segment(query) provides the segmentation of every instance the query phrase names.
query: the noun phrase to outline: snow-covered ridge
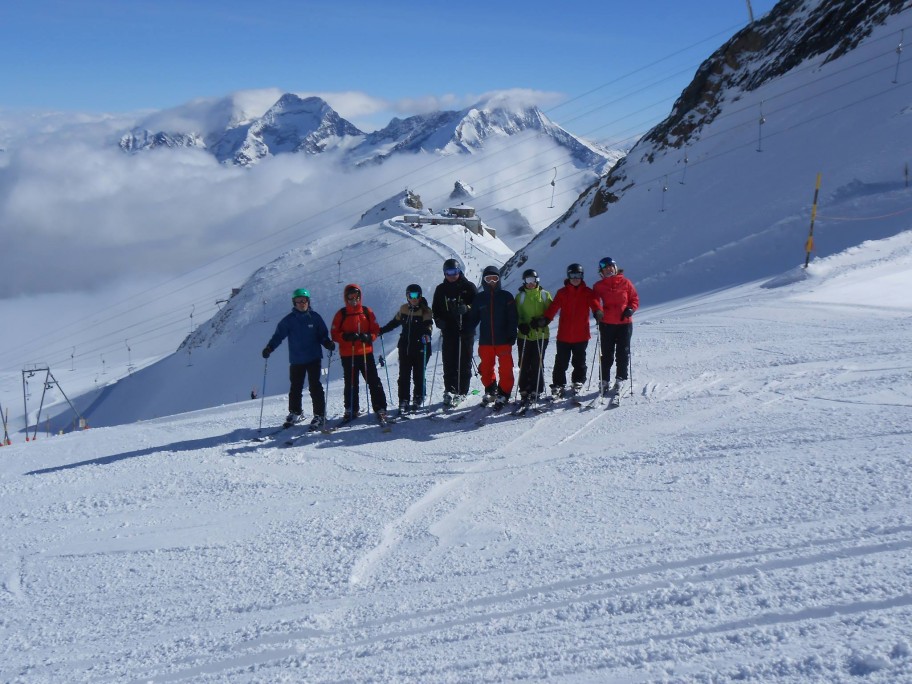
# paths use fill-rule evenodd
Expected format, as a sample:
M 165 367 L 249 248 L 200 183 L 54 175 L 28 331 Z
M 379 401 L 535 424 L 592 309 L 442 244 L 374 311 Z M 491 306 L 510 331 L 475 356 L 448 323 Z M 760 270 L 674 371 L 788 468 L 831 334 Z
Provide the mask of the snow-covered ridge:
M 472 153 L 482 148 L 488 139 L 509 137 L 528 131 L 544 134 L 571 152 L 577 164 L 599 173 L 622 157 L 622 152 L 603 148 L 578 138 L 551 121 L 536 107 L 495 97 L 460 111 L 435 112 L 402 119 L 395 118 L 383 129 L 366 134 L 342 117 L 319 97 L 302 98 L 285 92 L 263 115 L 252 117 L 237 112 L 228 106 L 229 99 L 216 101 L 210 116 L 195 111 L 193 116 L 177 113 L 171 116 L 155 115 L 121 138 L 120 145 L 125 151 L 134 152 L 161 147 L 194 147 L 208 149 L 219 161 L 248 166 L 268 156 L 299 152 L 314 154 L 336 150 L 345 150 L 345 158 L 352 164 L 379 163 L 398 153 L 424 152 L 442 154 Z M 168 130 L 149 128 L 156 123 L 172 123 Z M 201 108 L 202 104 L 194 103 L 192 109 Z

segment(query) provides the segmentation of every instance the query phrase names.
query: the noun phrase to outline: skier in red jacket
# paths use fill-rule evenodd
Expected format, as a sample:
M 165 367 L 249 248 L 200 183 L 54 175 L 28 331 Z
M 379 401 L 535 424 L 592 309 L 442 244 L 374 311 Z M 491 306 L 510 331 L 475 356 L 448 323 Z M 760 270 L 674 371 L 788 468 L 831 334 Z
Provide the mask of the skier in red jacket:
M 361 288 L 355 284 L 348 284 L 344 290 L 345 306 L 335 313 L 330 330 L 332 338 L 338 345 L 342 364 L 344 381 L 344 408 L 343 422 L 348 422 L 359 415 L 359 373 L 363 375 L 369 388 L 371 403 L 378 420 L 385 421 L 387 416 L 387 401 L 382 382 L 379 377 L 373 352 L 372 343 L 380 334 L 380 327 L 372 310 L 361 303 Z
M 630 345 L 632 333 L 632 316 L 639 306 L 638 294 L 631 281 L 619 272 L 616 262 L 608 256 L 599 261 L 599 274 L 603 277 L 593 287 L 600 311 L 596 316 L 599 321 L 601 342 L 601 391 L 617 394 L 622 383 L 627 380 L 630 360 Z M 612 387 L 610 383 L 610 373 L 615 357 L 617 361 L 616 380 Z
M 552 302 L 542 316 L 533 321 L 534 327 L 547 327 L 555 316 L 560 312 L 556 342 L 556 351 L 552 377 L 551 391 L 553 399 L 576 394 L 581 390 L 587 376 L 586 353 L 590 336 L 589 313 L 598 311 L 598 306 L 593 291 L 583 281 L 584 269 L 579 263 L 572 263 L 567 268 L 567 278 L 564 282 L 564 286 L 557 291 Z M 566 372 L 572 360 L 573 369 L 571 376 L 572 388 L 566 389 Z

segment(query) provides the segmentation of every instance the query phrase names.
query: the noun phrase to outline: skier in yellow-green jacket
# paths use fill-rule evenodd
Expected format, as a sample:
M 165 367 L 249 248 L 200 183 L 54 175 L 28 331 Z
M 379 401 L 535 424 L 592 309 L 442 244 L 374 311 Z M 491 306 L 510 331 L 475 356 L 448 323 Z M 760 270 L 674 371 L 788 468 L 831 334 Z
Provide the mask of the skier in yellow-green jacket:
M 520 363 L 519 384 L 520 399 L 524 406 L 532 404 L 545 389 L 543 372 L 545 352 L 549 342 L 550 332 L 546 322 L 543 327 L 536 327 L 533 322 L 538 322 L 553 300 L 552 295 L 541 287 L 537 272 L 533 269 L 528 269 L 523 272 L 523 282 L 515 298 L 515 303 L 518 315 L 518 329 L 517 344 Z

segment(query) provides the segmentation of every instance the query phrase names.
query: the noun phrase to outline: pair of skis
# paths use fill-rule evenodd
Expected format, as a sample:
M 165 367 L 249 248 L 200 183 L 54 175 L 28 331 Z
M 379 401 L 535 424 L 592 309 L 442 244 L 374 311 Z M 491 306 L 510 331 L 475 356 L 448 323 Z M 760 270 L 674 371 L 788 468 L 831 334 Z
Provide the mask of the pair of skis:
M 358 416 L 347 420 L 343 418 L 334 425 L 325 425 L 320 428 L 312 427 L 302 433 L 293 436 L 286 440 L 284 446 L 292 446 L 301 439 L 310 435 L 320 434 L 329 435 L 341 430 L 351 427 Z M 383 433 L 388 433 L 392 431 L 392 424 L 394 421 L 388 418 L 382 418 L 378 415 L 376 415 L 377 423 Z
M 623 390 L 620 388 L 607 391 L 607 393 L 600 391 L 596 397 L 586 404 L 581 407 L 581 410 L 590 410 L 597 406 L 602 407 L 603 405 L 606 410 L 616 408 L 620 406 L 620 400 Z

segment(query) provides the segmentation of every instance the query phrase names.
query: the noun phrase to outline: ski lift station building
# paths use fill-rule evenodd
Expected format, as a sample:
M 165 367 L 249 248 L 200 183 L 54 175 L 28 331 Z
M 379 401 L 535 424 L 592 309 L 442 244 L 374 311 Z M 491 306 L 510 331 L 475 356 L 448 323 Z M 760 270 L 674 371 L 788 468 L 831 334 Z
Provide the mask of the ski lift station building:
M 403 217 L 405 222 L 416 224 L 448 225 L 462 225 L 475 234 L 496 237 L 496 230 L 483 224 L 480 218 L 476 216 L 475 208 L 464 205 L 449 208 L 444 214 L 427 216 L 413 215 L 407 215 Z

